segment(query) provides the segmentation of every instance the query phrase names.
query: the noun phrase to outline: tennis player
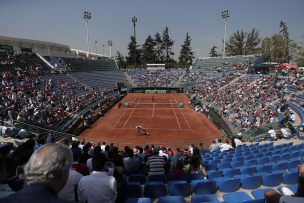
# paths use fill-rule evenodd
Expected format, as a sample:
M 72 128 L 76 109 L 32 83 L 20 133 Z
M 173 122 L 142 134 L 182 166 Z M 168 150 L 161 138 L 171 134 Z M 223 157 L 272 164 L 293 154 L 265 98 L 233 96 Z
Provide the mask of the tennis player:
M 140 125 L 136 126 L 136 128 L 139 136 L 140 135 L 149 135 L 149 134 L 144 128 L 142 125 Z

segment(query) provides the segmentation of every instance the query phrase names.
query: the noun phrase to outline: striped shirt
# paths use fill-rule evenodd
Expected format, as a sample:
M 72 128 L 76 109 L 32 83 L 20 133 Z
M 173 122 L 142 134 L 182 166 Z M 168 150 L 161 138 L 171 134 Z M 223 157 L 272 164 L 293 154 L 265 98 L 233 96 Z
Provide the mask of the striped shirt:
M 149 166 L 149 175 L 164 175 L 165 173 L 164 167 L 165 163 L 164 157 L 158 155 L 154 155 L 154 156 L 149 157 L 147 161 L 147 165 Z

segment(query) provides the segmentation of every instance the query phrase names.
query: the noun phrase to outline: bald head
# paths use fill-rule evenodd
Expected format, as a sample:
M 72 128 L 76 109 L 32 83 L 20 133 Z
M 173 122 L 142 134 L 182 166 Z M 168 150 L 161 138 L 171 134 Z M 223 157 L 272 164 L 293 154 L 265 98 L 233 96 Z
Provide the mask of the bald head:
M 70 149 L 64 145 L 58 144 L 53 143 L 53 144 L 44 145 L 34 152 L 28 162 L 24 166 L 23 171 L 20 175 L 28 184 L 37 183 L 42 183 L 51 184 L 59 182 L 63 180 L 65 176 L 68 176 L 69 170 L 72 163 L 72 154 Z M 63 186 L 66 183 L 64 182 Z

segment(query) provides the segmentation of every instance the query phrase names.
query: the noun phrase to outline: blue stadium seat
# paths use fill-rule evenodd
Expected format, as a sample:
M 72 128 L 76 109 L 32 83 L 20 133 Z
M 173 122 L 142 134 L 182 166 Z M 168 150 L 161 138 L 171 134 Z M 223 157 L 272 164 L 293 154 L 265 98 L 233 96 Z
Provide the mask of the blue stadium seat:
M 264 158 L 260 158 L 256 161 L 258 161 L 258 164 L 263 165 L 269 163 L 270 161 L 269 157 L 262 157 Z
M 244 162 L 242 161 L 235 161 L 231 163 L 231 168 L 235 169 L 233 168 L 239 168 L 244 166 Z
M 281 185 L 283 174 L 281 173 L 274 173 L 272 174 L 264 175 L 262 178 L 262 182 L 263 186 L 274 187 L 279 185 L 280 183 Z
M 215 181 L 201 180 L 193 180 L 191 183 L 193 191 L 196 195 L 200 194 L 212 194 L 216 193 L 217 189 L 217 185 Z
M 152 200 L 149 198 L 130 198 L 126 199 L 125 203 L 152 203 Z
M 256 198 L 254 199 L 264 199 L 264 192 L 268 190 L 276 191 L 272 188 L 262 188 L 264 189 L 259 189 L 251 191 L 252 195 Z
M 191 197 L 191 203 L 198 203 L 207 202 L 205 203 L 210 202 L 220 202 L 215 195 L 206 194 L 204 195 L 195 195 Z
M 136 198 L 141 197 L 142 191 L 141 183 L 139 182 L 130 182 L 127 184 L 126 191 L 125 193 L 127 198 Z
M 257 173 L 263 172 L 270 173 L 272 172 L 272 165 L 270 164 L 264 164 L 266 165 L 258 166 L 257 167 Z
M 186 181 L 186 176 L 185 175 L 181 176 L 182 175 L 170 175 L 170 173 L 167 177 L 167 182 L 174 181 L 182 181 L 182 180 Z
M 272 169 L 272 171 L 285 170 L 286 170 L 288 166 L 287 162 L 283 161 L 282 161 L 280 162 L 279 162 L 275 164 L 273 164 Z
M 253 200 L 249 200 L 241 202 L 243 203 L 265 203 L 265 199 L 255 199 Z
M 224 177 L 233 177 L 235 175 L 240 175 L 240 169 L 225 169 L 227 170 L 223 170 Z
M 158 197 L 162 196 L 166 196 L 167 192 L 166 193 L 166 188 L 163 182 L 146 182 L 144 186 L 144 197 L 148 197 L 152 199 L 158 198 Z
M 231 169 L 231 165 L 230 162 L 228 163 L 222 163 L 217 165 L 218 170 L 227 169 Z
M 163 196 L 165 197 L 161 197 L 158 199 L 158 203 L 173 203 L 171 202 L 178 203 L 186 203 L 186 202 L 183 196 Z
M 233 179 L 223 180 L 225 181 L 220 181 L 218 184 L 218 188 L 220 192 L 233 192 L 237 191 L 240 187 L 240 179 L 236 179 L 232 178 Z
M 251 177 L 246 177 L 241 179 L 241 187 L 244 189 L 251 189 L 249 190 L 255 189 L 261 186 L 262 182 L 262 177 L 260 176 L 249 176 Z
M 251 159 L 249 160 L 245 160 L 244 163 L 245 166 L 253 166 L 257 165 L 257 160 L 255 159 Z
M 144 184 L 146 181 L 146 176 L 143 174 L 131 174 L 130 176 L 129 174 L 128 182 L 141 182 L 139 183 Z
M 298 186 L 299 185 L 290 185 L 288 186 L 283 186 L 285 187 L 289 188 L 293 193 L 296 193 Z M 281 194 L 282 192 L 282 187 L 284 187 L 282 186 L 278 188 L 278 190 Z
M 193 180 L 199 180 L 203 178 L 203 175 L 200 173 L 189 173 L 191 174 L 187 174 L 186 177 L 187 182 L 189 182 L 189 183 Z
M 255 166 L 251 167 L 244 167 L 240 168 L 240 170 L 241 174 L 245 174 L 252 175 L 254 172 L 255 174 L 257 170 Z
M 191 194 L 191 184 L 185 181 L 172 181 L 168 182 L 168 192 L 170 196 L 190 196 Z
M 231 192 L 233 193 L 225 194 L 224 193 L 223 198 L 225 202 L 230 203 L 239 203 L 249 200 L 251 200 L 250 196 L 248 195 L 244 192 Z
M 293 159 L 289 161 L 287 167 L 288 169 L 297 168 L 297 166 L 301 164 L 301 159 L 300 161 L 297 157 L 297 159 Z
M 207 171 L 208 180 L 209 179 L 211 180 L 218 177 L 223 177 L 223 172 L 221 171 Z
M 298 172 L 289 172 L 285 174 L 284 174 L 282 179 L 282 183 L 287 184 L 297 184 L 298 182 L 299 175 Z

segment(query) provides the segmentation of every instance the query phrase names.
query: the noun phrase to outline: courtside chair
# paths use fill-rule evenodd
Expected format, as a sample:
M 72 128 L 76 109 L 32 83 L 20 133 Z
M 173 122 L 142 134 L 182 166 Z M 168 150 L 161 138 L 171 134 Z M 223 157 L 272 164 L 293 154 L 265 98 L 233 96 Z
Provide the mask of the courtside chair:
M 168 183 L 168 192 L 170 196 L 182 196 L 186 197 L 191 195 L 191 184 L 185 181 L 171 181 L 169 182 Z
M 231 192 L 233 193 L 225 194 L 224 193 L 223 198 L 225 202 L 230 203 L 239 203 L 249 200 L 251 200 L 250 196 L 244 192 Z
M 242 174 L 246 174 L 251 175 L 257 172 L 257 170 L 255 166 L 251 166 L 253 167 L 244 167 L 240 168 L 241 175 Z
M 222 192 L 228 193 L 238 191 L 236 190 L 240 189 L 240 179 L 237 179 L 234 178 L 226 180 L 222 181 L 219 181 L 218 185 L 218 189 L 221 193 Z
M 213 170 L 211 171 L 207 171 L 207 175 L 209 180 L 211 180 L 218 177 L 223 177 L 223 172 L 221 171 L 217 171 Z
M 196 203 L 211 202 L 220 202 L 215 195 L 206 194 L 204 195 L 195 195 L 191 197 L 191 203 Z
M 201 180 L 194 180 L 191 182 L 193 193 L 197 195 L 208 194 L 213 194 L 217 192 L 217 185 L 215 181 Z
M 283 173 L 275 173 L 271 174 L 265 175 L 262 177 L 262 185 L 265 186 L 270 187 L 274 187 L 280 185 L 282 181 Z
M 141 197 L 143 198 L 130 198 L 126 199 L 125 203 L 152 203 L 152 200 L 149 198 L 145 198 Z
M 256 175 L 247 177 L 241 179 L 241 187 L 244 189 L 253 190 L 251 189 L 256 189 L 260 187 L 262 183 L 262 176 L 257 176 Z
M 167 195 L 166 188 L 165 184 L 162 182 L 146 182 L 144 186 L 144 197 L 148 197 L 152 199 L 153 199 L 157 198 L 161 196 L 165 196 Z
M 165 183 L 166 182 L 166 178 L 165 175 L 149 175 L 148 178 L 148 182 L 161 182 Z
M 158 203 L 186 203 L 186 202 L 183 196 L 162 196 L 164 197 L 160 197 L 158 200 Z
M 125 193 L 127 198 L 136 198 L 141 197 L 142 191 L 141 183 L 139 182 L 130 182 L 127 184 L 126 191 Z
M 272 188 L 262 188 L 264 189 L 259 189 L 251 191 L 252 195 L 256 198 L 254 199 L 265 199 L 264 195 L 265 191 L 271 190 L 272 191 L 276 191 Z
M 284 174 L 282 179 L 282 183 L 287 184 L 297 184 L 298 182 L 299 175 L 298 172 L 288 172 Z
M 140 182 L 141 184 L 145 184 L 146 180 L 146 176 L 143 174 L 131 174 L 130 176 L 129 174 L 128 182 Z

